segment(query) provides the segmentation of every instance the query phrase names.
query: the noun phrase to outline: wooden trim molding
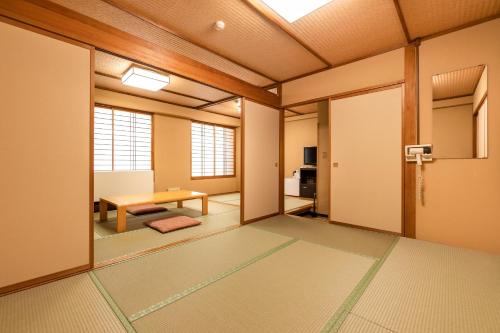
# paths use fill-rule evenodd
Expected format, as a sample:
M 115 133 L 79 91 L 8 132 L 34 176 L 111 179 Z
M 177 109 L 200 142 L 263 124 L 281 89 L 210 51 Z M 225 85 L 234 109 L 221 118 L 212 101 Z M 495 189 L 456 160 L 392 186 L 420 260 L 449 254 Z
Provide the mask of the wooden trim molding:
M 361 95 L 374 92 L 381 91 L 394 88 L 401 85 L 406 81 L 403 80 L 400 80 L 387 83 L 371 86 L 353 90 L 339 93 L 328 96 L 324 96 L 308 100 L 290 104 L 289 104 L 282 107 L 288 109 L 290 108 L 309 104 L 322 101 L 329 99 L 332 100 L 339 99 Z M 291 112 L 296 112 L 295 110 Z
M 74 268 L 68 269 L 47 275 L 28 280 L 0 288 L 0 296 L 3 296 L 12 293 L 31 288 L 52 282 L 75 275 L 89 271 L 93 268 L 91 264 L 87 264 L 80 266 Z
M 162 70 L 238 95 L 249 97 L 263 103 L 279 107 L 279 97 L 263 89 L 182 55 L 110 26 L 86 16 L 46 0 L 1 0 L 0 5 L 0 15 L 35 26 L 42 29 L 67 37 L 133 60 L 148 64 Z
M 383 233 L 392 235 L 401 236 L 401 233 L 394 232 L 390 231 L 368 227 L 357 225 L 342 222 L 334 221 L 330 220 L 329 223 L 332 224 L 348 227 L 364 230 L 375 232 Z
M 281 215 L 281 213 L 279 212 L 275 212 L 277 213 L 274 213 L 259 217 L 248 220 L 245 220 L 242 224 L 244 225 L 249 224 L 263 220 L 269 218 L 279 215 Z
M 282 109 L 279 112 L 279 171 L 279 189 L 278 193 L 279 197 L 279 213 L 283 215 L 285 211 L 284 206 L 284 181 L 285 175 L 284 177 L 285 152 L 284 141 L 285 119 L 284 114 L 286 110 Z
M 267 79 L 271 81 L 278 82 L 278 80 L 245 65 L 235 60 L 212 49 L 202 45 L 196 42 L 191 38 L 172 29 L 159 22 L 155 19 L 143 13 L 138 13 L 136 8 L 132 8 L 130 5 L 112 0 L 102 0 L 105 2 L 149 24 L 151 24 L 158 28 L 187 42 L 207 51 L 216 55 L 241 67 Z
M 405 19 L 400 5 L 399 0 L 393 0 L 398 16 L 399 20 L 406 38 L 407 43 L 410 43 L 411 41 L 411 37 L 409 33 Z
M 245 126 L 245 119 L 246 99 L 242 97 L 241 104 L 241 111 L 240 134 L 240 176 L 240 224 L 243 225 L 245 221 L 244 219 L 245 205 Z
M 94 264 L 94 107 L 95 79 L 94 71 L 95 67 L 95 48 L 90 48 L 90 84 L 89 121 L 89 263 L 91 269 Z
M 403 125 L 403 151 L 405 145 L 418 144 L 418 43 L 405 46 L 404 73 L 405 77 L 404 92 Z M 416 238 L 416 165 L 413 163 L 408 163 L 403 160 L 403 173 L 404 177 L 403 196 L 403 219 L 402 232 L 403 236 L 411 238 Z
M 239 96 L 230 96 L 216 101 L 210 102 L 207 103 L 196 107 L 196 109 L 202 109 L 217 105 L 234 100 L 240 98 Z
M 331 67 L 331 63 L 323 57 L 317 52 L 309 46 L 301 39 L 290 29 L 286 25 L 281 18 L 277 15 L 265 5 L 259 1 L 253 0 L 244 0 L 243 2 L 248 5 L 248 7 L 254 10 L 257 14 L 270 23 L 278 28 L 283 31 L 299 44 L 311 54 L 322 62 L 329 67 Z

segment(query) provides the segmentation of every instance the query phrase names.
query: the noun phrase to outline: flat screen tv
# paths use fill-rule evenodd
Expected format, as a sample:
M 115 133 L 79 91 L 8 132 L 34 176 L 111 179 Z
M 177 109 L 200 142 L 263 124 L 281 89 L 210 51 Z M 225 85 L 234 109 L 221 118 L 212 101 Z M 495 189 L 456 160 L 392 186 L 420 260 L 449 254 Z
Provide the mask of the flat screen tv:
M 317 163 L 317 147 L 304 147 L 304 165 L 316 165 Z

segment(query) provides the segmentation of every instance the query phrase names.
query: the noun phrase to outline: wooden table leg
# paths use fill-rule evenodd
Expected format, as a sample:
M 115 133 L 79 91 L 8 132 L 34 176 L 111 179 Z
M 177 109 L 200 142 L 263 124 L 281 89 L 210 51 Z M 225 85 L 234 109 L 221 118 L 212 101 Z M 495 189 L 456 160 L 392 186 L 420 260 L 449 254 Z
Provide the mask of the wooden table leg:
M 183 201 L 177 201 L 177 208 L 183 208 Z
M 117 222 L 116 231 L 118 232 L 122 232 L 126 231 L 126 207 L 117 207 Z
M 100 221 L 102 222 L 107 221 L 108 205 L 109 204 L 105 201 L 101 199 L 100 200 L 99 206 L 100 214 Z
M 206 195 L 202 197 L 202 215 L 207 215 L 208 213 L 208 195 Z

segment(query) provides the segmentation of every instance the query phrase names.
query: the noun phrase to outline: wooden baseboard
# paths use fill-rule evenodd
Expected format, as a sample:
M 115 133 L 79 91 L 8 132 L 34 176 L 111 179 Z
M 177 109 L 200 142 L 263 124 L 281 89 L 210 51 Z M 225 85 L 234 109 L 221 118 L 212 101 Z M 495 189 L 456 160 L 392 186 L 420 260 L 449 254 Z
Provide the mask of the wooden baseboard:
M 384 233 L 392 235 L 401 236 L 401 233 L 394 232 L 385 230 L 368 227 L 356 225 L 351 224 L 342 222 L 334 221 L 330 220 L 329 223 L 331 224 L 342 225 L 340 226 L 350 227 L 358 229 L 376 232 Z
M 259 217 L 252 219 L 243 221 L 242 225 L 244 225 L 252 223 L 265 219 L 279 215 L 281 214 L 278 212 L 264 216 L 260 217 Z
M 38 286 L 72 276 L 86 272 L 90 271 L 92 268 L 91 264 L 84 265 L 65 270 L 47 275 L 28 280 L 0 288 L 0 296 L 2 296 L 20 291 Z

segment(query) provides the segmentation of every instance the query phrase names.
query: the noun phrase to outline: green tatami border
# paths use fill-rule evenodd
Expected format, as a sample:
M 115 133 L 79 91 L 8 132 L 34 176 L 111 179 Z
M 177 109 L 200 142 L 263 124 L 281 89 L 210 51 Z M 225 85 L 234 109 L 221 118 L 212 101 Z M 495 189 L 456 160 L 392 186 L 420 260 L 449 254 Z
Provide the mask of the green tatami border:
M 367 272 L 359 282 L 341 306 L 324 326 L 321 332 L 324 333 L 336 333 L 340 328 L 350 312 L 353 308 L 378 272 L 389 255 L 391 254 L 393 249 L 399 240 L 399 237 L 396 237 L 391 244 L 382 257 L 382 258 L 376 260 Z

